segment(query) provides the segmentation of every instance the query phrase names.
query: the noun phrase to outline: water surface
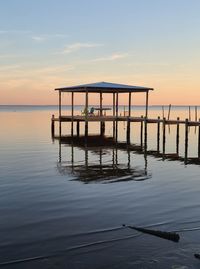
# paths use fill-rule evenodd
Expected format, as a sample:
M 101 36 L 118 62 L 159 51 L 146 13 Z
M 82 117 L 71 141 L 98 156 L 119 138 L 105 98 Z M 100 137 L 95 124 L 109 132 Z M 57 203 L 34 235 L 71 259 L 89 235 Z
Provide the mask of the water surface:
M 200 261 L 194 258 L 194 253 L 200 252 L 199 236 L 200 220 L 200 169 L 199 164 L 191 164 L 185 165 L 183 161 L 169 159 L 149 154 L 145 155 L 136 148 L 132 151 L 125 147 L 101 146 L 90 146 L 86 148 L 74 143 L 61 143 L 57 140 L 52 141 L 51 137 L 50 122 L 51 115 L 57 113 L 56 107 L 13 107 L 5 106 L 0 109 L 1 130 L 0 135 L 0 186 L 1 190 L 0 203 L 0 212 L 1 216 L 0 227 L 0 263 L 3 268 L 110 268 L 182 268 L 199 268 Z M 165 231 L 179 231 L 181 238 L 179 244 L 149 235 L 139 233 L 122 227 L 123 223 Z M 189 157 L 197 157 L 198 136 L 195 128 L 191 128 L 189 135 Z M 175 135 L 176 128 L 171 126 L 167 131 L 166 153 L 171 154 L 176 152 Z M 156 150 L 156 125 L 148 125 L 148 150 Z M 136 146 L 140 145 L 140 128 L 139 124 L 132 124 L 131 129 L 131 143 Z M 184 107 L 174 107 L 171 113 L 172 119 L 177 117 L 184 118 L 188 116 L 188 110 Z M 123 142 L 126 137 L 126 127 L 124 123 L 119 123 L 119 140 Z M 180 156 L 184 156 L 184 127 L 180 129 Z M 161 107 L 150 107 L 150 117 L 162 115 Z M 100 126 L 96 123 L 91 123 L 89 129 L 91 134 L 97 134 Z M 137 107 L 132 113 L 139 116 L 144 114 L 143 107 Z M 112 132 L 112 125 L 106 122 L 106 136 L 110 136 Z M 64 134 L 70 134 L 70 123 L 65 123 L 63 129 Z M 82 107 L 76 107 L 77 114 Z M 84 126 L 81 126 L 81 132 L 84 133 Z M 65 107 L 67 115 L 69 108 Z

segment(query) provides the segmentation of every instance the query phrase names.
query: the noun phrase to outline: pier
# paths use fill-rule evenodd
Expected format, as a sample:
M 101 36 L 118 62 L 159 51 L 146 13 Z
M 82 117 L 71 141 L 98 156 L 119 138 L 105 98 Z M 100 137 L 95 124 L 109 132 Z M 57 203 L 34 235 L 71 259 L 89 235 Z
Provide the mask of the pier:
M 111 122 L 113 126 L 112 138 L 115 143 L 119 143 L 118 138 L 118 122 L 126 122 L 126 144 L 130 145 L 130 136 L 131 124 L 136 123 L 140 123 L 140 147 L 147 151 L 148 124 L 157 124 L 157 133 L 156 137 L 157 147 L 156 152 L 165 156 L 166 132 L 166 126 L 176 125 L 176 152 L 171 155 L 178 157 L 179 155 L 180 133 L 180 125 L 184 125 L 185 131 L 185 152 L 184 161 L 186 165 L 188 162 L 188 155 L 189 133 L 191 127 L 198 128 L 198 148 L 197 157 L 195 161 L 200 158 L 200 118 L 197 122 L 197 116 L 193 122 L 190 117 L 184 120 L 176 119 L 170 119 L 169 115 L 170 111 L 169 109 L 168 118 L 163 117 L 151 118 L 148 117 L 148 112 L 149 92 L 153 90 L 153 88 L 134 86 L 104 82 L 68 87 L 54 89 L 58 91 L 59 99 L 59 113 L 58 117 L 52 116 L 51 125 L 52 137 L 62 137 L 62 124 L 69 122 L 71 125 L 70 129 L 71 131 L 71 137 L 80 137 L 80 123 L 84 122 L 84 133 L 85 143 L 87 143 L 87 138 L 89 134 L 88 122 L 99 122 L 99 132 L 100 136 L 104 136 L 105 132 L 105 122 Z M 137 93 L 141 93 L 141 92 L 145 94 L 145 107 L 144 116 L 136 117 L 131 116 L 132 97 Z M 74 105 L 75 93 L 85 93 L 85 108 L 80 115 L 74 115 Z M 71 115 L 63 115 L 62 110 L 62 93 L 71 93 Z M 103 106 L 103 94 L 112 94 L 113 98 L 112 115 L 106 115 L 106 110 L 109 110 Z M 120 93 L 126 93 L 128 96 L 128 111 L 124 111 L 123 115 L 119 114 L 119 99 Z M 93 112 L 89 111 L 88 94 L 93 93 L 99 94 L 99 106 L 95 108 Z M 55 135 L 55 125 L 58 121 L 59 129 L 58 135 Z M 94 114 L 95 109 L 99 112 Z

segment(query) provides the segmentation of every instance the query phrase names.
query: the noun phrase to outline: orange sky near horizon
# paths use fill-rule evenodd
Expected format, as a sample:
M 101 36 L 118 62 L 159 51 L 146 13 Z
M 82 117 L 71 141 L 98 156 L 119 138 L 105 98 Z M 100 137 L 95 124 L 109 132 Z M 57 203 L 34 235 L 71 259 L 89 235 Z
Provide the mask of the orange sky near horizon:
M 199 14 L 200 6 L 200 1 L 194 0 L 170 0 L 166 1 L 132 0 L 120 1 L 116 0 L 86 1 L 59 0 L 55 1 L 46 0 L 24 1 L 2 1 L 0 13 L 0 105 L 51 105 L 59 103 L 55 88 L 103 81 L 116 83 L 150 87 L 156 90 L 150 94 L 149 105 L 200 105 L 200 78 L 199 74 L 200 66 L 200 18 Z M 136 94 L 133 98 L 132 104 L 143 105 L 145 98 L 140 94 Z M 104 95 L 104 104 L 112 104 L 112 96 Z M 90 104 L 98 104 L 98 96 L 90 96 Z M 75 95 L 75 104 L 84 104 L 84 99 Z M 127 97 L 120 95 L 119 104 L 127 104 Z M 71 97 L 65 97 L 65 103 L 70 104 Z
M 58 87 L 76 85 L 91 82 L 97 82 L 95 81 L 79 81 L 71 83 L 61 83 L 65 80 L 63 78 L 59 84 L 59 77 L 57 83 L 45 81 L 46 83 L 28 80 L 27 83 L 23 83 L 12 80 L 5 83 L 6 85 L 1 86 L 0 97 L 0 104 L 3 105 L 54 105 L 58 103 L 58 93 L 53 89 Z M 142 82 L 138 78 L 138 83 L 133 83 L 133 81 L 128 79 L 115 80 L 111 78 L 108 82 L 112 82 L 143 86 L 153 87 L 155 90 L 150 92 L 149 101 L 149 105 L 166 105 L 170 104 L 177 105 L 199 105 L 200 95 L 200 82 L 196 80 L 196 84 L 192 79 L 180 81 L 181 80 L 165 80 L 161 81 L 157 80 L 154 82 L 154 77 L 146 79 L 147 83 Z M 143 105 L 145 101 L 145 95 L 142 93 L 133 94 L 132 100 L 132 104 Z M 99 94 L 89 94 L 89 103 L 94 105 L 99 104 Z M 85 100 L 84 95 L 75 93 L 75 105 L 84 104 Z M 112 94 L 103 94 L 103 104 L 112 104 Z M 119 104 L 128 104 L 128 94 L 120 94 L 119 100 Z M 68 92 L 63 95 L 63 104 L 70 104 L 72 98 Z

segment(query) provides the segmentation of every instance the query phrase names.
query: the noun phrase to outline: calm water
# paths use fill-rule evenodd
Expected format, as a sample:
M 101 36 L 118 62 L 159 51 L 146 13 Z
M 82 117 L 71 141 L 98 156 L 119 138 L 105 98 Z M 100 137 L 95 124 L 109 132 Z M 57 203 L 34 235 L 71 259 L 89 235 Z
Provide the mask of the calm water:
M 199 268 L 200 260 L 194 259 L 194 253 L 200 253 L 200 166 L 196 164 L 184 165 L 184 162 L 176 161 L 149 154 L 145 156 L 140 151 L 108 146 L 88 146 L 87 149 L 77 144 L 53 142 L 51 138 L 50 121 L 51 115 L 57 113 L 56 107 L 33 107 L 5 106 L 0 108 L 0 120 L 1 124 L 0 141 L 0 186 L 1 190 L 0 203 L 0 265 L 4 268 L 135 268 Z M 181 238 L 179 244 L 122 227 L 123 223 L 164 231 L 179 231 Z M 171 154 L 176 153 L 175 135 L 175 126 L 167 130 L 166 153 Z M 189 134 L 189 157 L 197 157 L 197 130 L 193 126 Z M 156 150 L 156 125 L 149 125 L 148 132 L 148 150 Z M 172 107 L 171 118 L 183 118 L 188 117 L 188 109 L 184 107 Z M 139 145 L 140 126 L 134 123 L 131 127 L 131 143 Z M 126 129 L 125 123 L 119 123 L 119 141 L 125 141 Z M 184 157 L 184 130 L 181 126 L 180 135 L 180 155 Z M 162 115 L 161 107 L 150 107 L 150 117 Z M 90 132 L 94 134 L 98 133 L 99 124 L 93 123 L 89 125 Z M 133 110 L 133 114 L 138 116 L 144 114 L 142 107 L 138 107 Z M 112 125 L 106 123 L 106 136 L 112 135 Z M 70 126 L 67 122 L 63 129 L 63 133 L 70 134 Z M 70 109 L 65 107 L 66 115 Z M 77 106 L 76 113 L 81 109 Z M 82 134 L 85 129 L 81 126 Z M 4 264 L 10 262 L 9 266 Z

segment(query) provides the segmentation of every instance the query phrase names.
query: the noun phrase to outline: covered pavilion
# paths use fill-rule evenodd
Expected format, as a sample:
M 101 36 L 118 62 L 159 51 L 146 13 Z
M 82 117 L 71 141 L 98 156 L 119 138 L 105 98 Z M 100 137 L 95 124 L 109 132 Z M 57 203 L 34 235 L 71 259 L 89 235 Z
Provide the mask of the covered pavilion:
M 105 121 L 113 121 L 113 136 L 115 132 L 116 126 L 118 121 L 123 121 L 131 119 L 131 95 L 135 93 L 145 93 L 145 118 L 149 117 L 148 116 L 148 101 L 149 91 L 153 90 L 153 88 L 146 87 L 112 83 L 106 82 L 98 82 L 96 83 L 79 85 L 77 86 L 64 87 L 55 89 L 59 94 L 59 119 L 53 119 L 59 121 L 60 125 L 60 132 L 61 130 L 61 122 L 71 121 L 72 125 L 72 136 L 73 134 L 73 122 L 76 121 L 77 123 L 77 135 L 79 135 L 79 122 L 84 120 L 85 124 L 85 135 L 88 136 L 88 121 L 99 121 L 101 124 L 101 135 L 104 131 L 105 125 Z M 89 93 L 99 93 L 99 110 L 100 114 L 97 116 L 88 115 L 86 112 L 85 115 L 75 116 L 74 113 L 74 97 L 75 93 L 85 93 L 85 110 L 88 111 L 88 97 Z M 119 93 L 128 93 L 129 98 L 128 105 L 128 116 L 118 116 L 119 100 Z M 103 94 L 108 94 L 108 93 L 113 95 L 113 111 L 112 116 L 107 116 L 103 115 L 103 107 L 102 102 L 103 98 Z M 62 115 L 62 102 L 61 98 L 63 93 L 71 93 L 71 116 Z

